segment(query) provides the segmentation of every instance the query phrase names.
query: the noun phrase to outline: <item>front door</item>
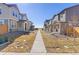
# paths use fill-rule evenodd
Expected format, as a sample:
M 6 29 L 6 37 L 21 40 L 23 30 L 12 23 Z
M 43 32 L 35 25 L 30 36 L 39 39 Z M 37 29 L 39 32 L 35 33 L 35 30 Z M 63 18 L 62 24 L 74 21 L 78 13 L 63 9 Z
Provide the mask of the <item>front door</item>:
M 27 24 L 25 22 L 25 32 L 27 28 L 26 29 Z

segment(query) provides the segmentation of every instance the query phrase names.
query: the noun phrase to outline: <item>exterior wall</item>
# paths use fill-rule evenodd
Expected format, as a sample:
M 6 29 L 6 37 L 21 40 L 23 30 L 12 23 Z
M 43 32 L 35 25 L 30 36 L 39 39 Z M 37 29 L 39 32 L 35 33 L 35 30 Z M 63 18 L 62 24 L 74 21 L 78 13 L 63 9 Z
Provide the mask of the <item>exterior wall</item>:
M 47 33 L 48 30 L 48 27 L 45 21 L 44 25 L 44 29 Z
M 32 22 L 30 21 L 28 21 L 28 24 L 27 29 L 30 30 L 31 30 Z
M 27 21 L 26 25 L 27 31 L 30 31 L 31 27 L 32 24 L 28 21 Z
M 26 14 L 20 14 L 20 13 L 16 5 L 12 5 L 4 4 L 0 3 L 0 29 L 1 27 L 0 31 L 2 31 L 1 34 L 9 32 L 18 31 L 24 31 L 28 32 L 31 28 L 32 24 L 32 22 L 28 21 Z M 19 20 L 23 20 L 23 22 L 20 22 L 18 23 Z M 4 27 L 4 31 L 3 29 Z M 24 22 L 24 20 L 25 20 L 25 21 Z M 3 24 L 2 25 L 2 23 L 3 23 Z
M 66 25 L 65 23 L 66 21 L 66 11 L 65 11 L 59 14 L 54 16 L 54 17 L 51 21 L 51 23 L 49 27 L 48 25 L 50 24 L 47 24 L 47 25 L 48 30 L 47 28 L 48 32 L 56 33 L 61 34 L 59 33 L 64 34 L 65 32 L 64 33 Z M 64 28 L 64 26 L 65 26 L 65 27 Z
M 4 24 L 2 24 L 6 26 L 3 26 L 1 24 L 0 25 L 1 26 L 3 27 L 1 27 L 0 28 L 1 28 L 0 31 L 3 33 L 0 33 L 1 34 L 3 34 L 9 31 L 3 30 L 3 32 L 2 29 L 3 29 L 3 28 L 8 26 L 8 20 L 10 19 L 9 14 L 10 14 L 9 11 L 10 11 L 8 7 L 8 6 L 5 5 L 0 3 L 0 11 L 1 9 L 0 13 L 1 11 L 0 17 L 0 21 L 4 21 Z M 7 24 L 5 24 L 5 21 L 7 21 Z
M 32 24 L 28 24 L 30 23 L 28 21 L 24 23 L 25 27 L 23 28 L 27 28 L 24 30 L 27 32 L 29 32 Z
M 54 33 L 59 33 L 59 23 L 58 25 L 59 20 L 58 16 L 60 15 L 55 15 L 53 19 L 52 18 L 51 27 L 51 32 Z
M 27 15 L 25 14 L 20 13 L 19 16 L 20 20 L 28 20 L 27 17 Z
M 27 20 L 27 17 L 25 13 L 23 16 L 23 20 Z
M 56 22 L 54 21 L 58 22 L 59 21 L 58 16 L 57 14 L 52 21 L 52 22 Z
M 79 25 L 79 6 L 77 6 L 69 8 L 64 11 L 65 13 L 64 12 L 65 16 L 64 14 L 64 19 L 66 19 L 65 23 L 62 23 L 61 28 L 61 34 L 69 35 L 70 36 L 71 35 L 70 32 L 67 32 L 68 28 L 72 26 L 73 27 L 78 27 Z M 66 24 L 66 22 L 67 22 L 67 23 Z M 72 29 L 72 28 L 71 27 L 71 29 Z
M 19 12 L 17 8 L 13 7 L 9 7 L 5 4 L 1 4 L 0 2 L 0 11 L 1 9 L 0 13 L 1 12 L 0 16 L 0 20 L 3 20 L 1 21 L 6 20 L 7 22 L 6 26 L 8 26 L 8 31 L 5 32 L 16 31 L 17 31 L 17 22 L 19 19 Z M 13 12 L 17 13 L 16 14 L 16 16 L 13 16 Z M 5 24 L 5 23 L 4 22 L 4 24 Z
M 28 32 L 30 28 L 28 22 L 29 21 L 20 22 L 22 21 L 18 22 L 18 31 L 24 31 Z
M 16 20 L 17 19 L 18 21 L 19 15 L 19 11 L 14 7 L 8 7 L 7 5 L 3 4 L 0 3 L 0 8 L 2 12 L 2 14 L 0 14 L 0 19 L 5 19 L 3 18 L 8 19 L 12 19 Z M 13 16 L 13 13 L 14 11 L 17 15 L 17 17 Z
M 59 16 L 59 21 L 64 22 L 66 21 L 66 11 L 64 11 L 60 13 Z
M 67 14 L 66 17 L 67 21 L 73 21 L 74 22 L 79 21 L 79 6 L 75 6 L 75 7 L 70 8 L 65 11 L 67 11 L 66 14 Z
M 18 27 L 17 26 L 17 21 L 19 21 L 20 17 L 19 13 L 20 13 L 18 9 L 14 7 L 10 7 L 10 18 L 11 16 L 10 21 L 10 25 L 9 29 L 12 29 L 12 31 L 17 31 Z M 14 14 L 16 15 L 13 15 Z
M 52 23 L 51 21 L 50 27 L 48 23 L 44 23 L 46 24 L 46 27 L 44 27 L 46 31 L 50 31 L 53 33 L 57 33 L 65 35 L 72 36 L 77 35 L 75 34 L 79 35 L 74 29 L 74 33 L 72 32 L 74 27 L 79 27 L 79 5 L 76 6 L 72 7 L 71 7 L 63 10 L 63 11 L 56 15 L 52 18 Z M 50 30 L 50 29 L 51 29 L 52 30 Z
M 65 22 L 61 22 L 60 25 L 60 34 L 66 35 L 67 34 L 66 29 L 67 31 L 68 24 Z
M 19 13 L 20 13 L 18 9 L 14 7 L 9 7 L 10 11 L 9 10 L 10 14 L 10 19 L 12 19 L 18 21 L 19 19 L 19 15 L 20 17 Z M 14 14 L 14 15 L 13 16 L 13 14 Z
M 54 23 L 52 25 L 52 33 L 60 33 L 60 27 L 62 25 L 58 22 Z
M 23 25 L 24 27 L 24 31 L 29 32 L 27 31 L 31 31 L 28 29 L 28 25 L 27 20 L 26 23 L 25 21 Z
M 24 23 L 20 22 L 18 22 L 18 31 L 24 31 Z
M 8 20 L 8 30 L 9 32 L 16 31 L 17 31 L 17 21 L 12 19 Z
M 0 15 L 0 19 L 5 19 L 3 18 L 8 19 L 12 18 L 10 16 L 10 12 L 8 11 L 10 11 L 9 7 L 5 5 L 0 3 L 1 14 Z
M 18 23 L 18 30 L 21 31 L 26 31 L 26 32 L 30 31 L 30 28 L 31 24 L 29 20 L 28 22 L 28 19 L 26 15 L 27 14 L 21 14 L 20 12 L 20 19 Z
M 51 20 L 46 20 L 44 23 L 44 30 L 47 32 L 51 32 Z

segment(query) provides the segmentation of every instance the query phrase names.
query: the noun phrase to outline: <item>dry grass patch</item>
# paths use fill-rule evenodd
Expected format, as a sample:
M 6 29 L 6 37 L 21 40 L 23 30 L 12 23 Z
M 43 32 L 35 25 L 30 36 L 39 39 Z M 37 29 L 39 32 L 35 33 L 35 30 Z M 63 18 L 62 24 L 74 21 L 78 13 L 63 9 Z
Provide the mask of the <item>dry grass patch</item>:
M 58 38 L 52 35 L 53 36 L 48 35 L 46 32 L 42 31 L 41 31 L 44 42 L 46 48 L 48 53 L 74 53 L 79 52 L 79 38 L 75 38 L 75 40 L 72 38 L 66 38 L 68 39 L 64 38 Z
M 47 52 L 52 53 L 52 52 L 56 52 L 56 48 L 57 50 L 59 48 L 57 39 L 56 38 L 52 38 L 47 35 L 44 31 L 41 31 L 44 43 L 47 50 Z
M 35 39 L 36 33 L 38 31 L 33 31 L 35 32 L 31 32 L 31 33 L 27 35 L 28 34 L 24 35 L 23 35 L 16 39 L 15 40 L 12 44 L 8 45 L 8 47 L 7 47 L 1 51 L 4 52 L 11 52 L 20 53 L 24 53 L 28 52 L 29 53 L 32 47 L 33 43 Z

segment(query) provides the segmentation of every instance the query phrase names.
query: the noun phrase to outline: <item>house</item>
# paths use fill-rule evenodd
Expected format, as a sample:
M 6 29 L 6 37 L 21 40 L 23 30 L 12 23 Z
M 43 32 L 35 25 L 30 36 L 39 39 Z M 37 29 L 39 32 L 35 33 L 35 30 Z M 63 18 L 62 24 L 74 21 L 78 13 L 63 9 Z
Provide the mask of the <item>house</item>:
M 0 34 L 4 34 L 9 32 L 22 31 L 26 31 L 26 32 L 30 31 L 31 27 L 32 28 L 34 27 L 32 25 L 34 24 L 30 21 L 29 21 L 26 14 L 20 13 L 20 12 L 16 4 L 10 4 L 0 3 Z
M 63 35 L 74 36 L 74 37 L 76 36 L 79 35 L 78 31 L 77 30 L 79 30 L 78 26 L 79 27 L 79 5 L 77 5 L 67 8 L 63 10 L 61 12 L 53 16 L 52 20 L 50 20 L 51 21 L 51 24 L 50 24 L 51 25 L 51 33 L 63 34 Z M 76 30 L 76 29 L 78 29 Z M 79 36 L 78 36 L 79 37 Z
M 21 16 L 19 21 L 17 22 L 18 26 L 18 31 L 23 31 L 28 32 L 34 29 L 33 23 L 32 22 L 28 20 L 27 15 L 25 14 L 20 13 L 20 17 Z
M 13 31 L 17 31 L 17 22 L 19 19 L 19 10 L 15 4 L 10 4 L 0 3 L 0 34 L 2 34 Z
M 30 30 L 27 29 L 28 25 L 28 24 L 27 20 L 20 20 L 16 23 L 18 23 L 18 31 L 24 31 L 28 32 Z
M 59 20 L 59 15 L 54 15 L 52 19 L 50 20 L 51 22 L 51 32 L 56 33 L 60 33 L 60 28 L 59 30 L 60 25 Z
M 44 30 L 48 32 L 49 32 L 49 26 L 50 20 L 46 20 L 44 23 Z
M 21 17 L 19 21 L 17 22 L 18 26 L 18 31 L 24 31 L 28 32 L 29 31 L 28 26 L 29 28 L 29 21 L 26 15 L 27 14 L 20 14 Z
M 34 26 L 32 22 L 30 21 L 28 21 L 28 25 L 29 23 L 28 28 L 30 31 L 34 30 Z
M 75 27 L 79 27 L 79 5 L 75 5 L 77 6 L 73 6 L 65 9 L 58 14 L 59 18 L 58 18 L 60 25 L 59 24 L 60 28 L 59 26 L 60 32 L 60 34 L 69 35 L 70 36 L 74 36 L 75 35 L 76 36 L 75 32 L 73 31 L 75 31 Z M 78 34 L 77 33 L 77 35 L 78 35 Z

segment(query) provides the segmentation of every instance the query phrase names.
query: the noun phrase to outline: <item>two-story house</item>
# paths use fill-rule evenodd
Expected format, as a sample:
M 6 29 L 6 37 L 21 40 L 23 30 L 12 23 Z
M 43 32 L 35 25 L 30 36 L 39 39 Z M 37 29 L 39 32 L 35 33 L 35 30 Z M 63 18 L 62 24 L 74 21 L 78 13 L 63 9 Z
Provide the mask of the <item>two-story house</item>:
M 28 32 L 31 28 L 32 24 L 32 22 L 28 20 L 27 15 L 25 14 L 20 13 L 20 12 L 16 4 L 10 4 L 0 3 L 0 34 L 4 34 L 8 32 L 22 31 L 24 31 Z
M 44 30 L 48 32 L 49 32 L 49 28 L 50 20 L 45 20 L 44 25 Z
M 13 31 L 17 31 L 17 22 L 19 19 L 19 10 L 15 4 L 9 4 L 1 3 L 0 6 L 0 34 L 2 34 Z
M 50 20 L 51 22 L 52 27 L 51 25 L 51 31 L 52 33 L 56 33 L 60 34 L 69 35 L 73 34 L 73 36 L 75 31 L 76 33 L 76 31 L 72 29 L 75 29 L 77 27 L 78 30 L 79 24 L 79 5 L 76 5 L 68 8 L 66 8 L 59 13 L 53 16 L 52 20 Z M 75 33 L 75 35 L 76 35 L 76 34 Z
M 29 28 L 28 24 L 29 26 L 28 22 L 29 24 L 27 16 L 25 15 L 27 14 L 24 14 L 20 13 L 20 17 L 21 16 L 19 21 L 17 22 L 18 26 L 18 31 L 24 31 L 28 32 L 29 31 L 28 26 Z

